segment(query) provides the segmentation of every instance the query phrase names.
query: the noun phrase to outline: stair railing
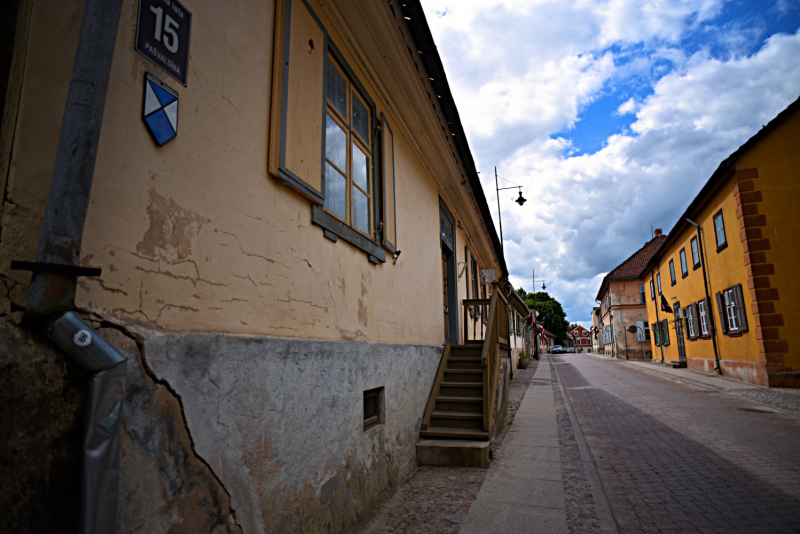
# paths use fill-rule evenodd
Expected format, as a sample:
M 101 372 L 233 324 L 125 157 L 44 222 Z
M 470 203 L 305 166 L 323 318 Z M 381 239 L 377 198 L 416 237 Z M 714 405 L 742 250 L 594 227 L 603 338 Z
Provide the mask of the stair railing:
M 448 360 L 450 356 L 451 348 L 451 344 L 446 344 L 440 363 L 439 367 L 431 392 L 421 424 L 421 430 L 428 430 L 436 402 L 436 399 L 439 395 L 440 390 L 444 375 L 444 372 L 448 364 Z
M 501 343 L 508 345 L 508 302 L 499 285 L 494 283 L 488 311 L 488 318 L 481 356 L 482 364 L 486 371 L 483 375 L 483 430 L 490 433 L 494 423 L 494 414 L 496 402 L 496 394 L 500 360 L 500 348 Z

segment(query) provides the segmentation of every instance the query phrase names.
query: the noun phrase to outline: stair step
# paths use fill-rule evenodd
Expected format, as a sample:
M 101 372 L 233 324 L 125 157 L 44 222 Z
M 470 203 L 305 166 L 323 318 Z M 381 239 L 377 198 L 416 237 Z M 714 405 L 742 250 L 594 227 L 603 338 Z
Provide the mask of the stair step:
M 432 417 L 440 418 L 461 419 L 475 419 L 482 420 L 484 416 L 480 413 L 466 412 L 436 411 L 432 412 Z
M 466 396 L 448 396 L 440 395 L 436 397 L 436 402 L 443 402 L 466 403 L 483 403 L 482 397 Z
M 489 439 L 489 433 L 482 430 L 452 428 L 436 427 L 432 427 L 419 433 L 422 437 L 429 438 L 460 439 L 467 439 L 479 441 L 485 441 Z
M 444 387 L 458 387 L 479 388 L 483 388 L 483 384 L 479 382 L 458 382 L 442 381 L 441 386 Z
M 469 369 L 452 369 L 446 368 L 444 371 L 444 382 L 454 383 L 453 382 L 465 383 L 482 384 L 483 380 L 483 373 L 481 370 Z
M 480 357 L 471 358 L 453 357 L 451 356 L 448 360 L 446 370 L 462 369 L 467 370 L 482 371 L 482 361 Z

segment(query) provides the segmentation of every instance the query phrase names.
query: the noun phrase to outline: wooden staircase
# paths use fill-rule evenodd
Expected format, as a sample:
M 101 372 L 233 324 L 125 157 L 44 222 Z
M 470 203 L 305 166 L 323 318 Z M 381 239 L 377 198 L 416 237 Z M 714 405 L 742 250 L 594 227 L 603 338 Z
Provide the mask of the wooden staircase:
M 447 346 L 440 365 L 439 375 L 434 386 L 435 391 L 425 415 L 420 433 L 420 438 L 435 439 L 463 439 L 479 441 L 489 440 L 489 432 L 484 430 L 484 374 L 487 368 L 483 366 L 481 357 L 482 345 L 472 344 L 466 345 Z

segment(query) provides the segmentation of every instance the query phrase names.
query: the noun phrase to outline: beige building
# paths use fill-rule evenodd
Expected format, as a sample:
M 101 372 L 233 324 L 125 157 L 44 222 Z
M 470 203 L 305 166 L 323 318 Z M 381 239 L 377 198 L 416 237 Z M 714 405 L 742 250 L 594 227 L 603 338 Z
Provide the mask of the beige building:
M 108 83 L 91 87 L 100 96 L 98 136 L 72 149 L 63 136 L 78 132 L 65 108 L 71 84 L 81 86 L 73 70 L 84 18 L 84 2 L 15 0 L 16 16 L 3 23 L 15 38 L 10 49 L 0 145 L 0 185 L 4 192 L 0 246 L 0 316 L 0 344 L 7 369 L 1 385 L 16 411 L 3 429 L 4 443 L 19 452 L 8 472 L 23 504 L 4 519 L 13 532 L 54 531 L 74 523 L 84 375 L 39 335 L 31 303 L 48 295 L 30 291 L 32 272 L 11 269 L 11 261 L 37 262 L 36 281 L 66 283 L 82 320 L 128 358 L 120 439 L 118 532 L 273 532 L 355 532 L 416 466 L 415 444 L 445 346 L 463 343 L 468 329 L 484 319 L 462 300 L 492 298 L 491 283 L 481 283 L 481 273 L 493 273 L 500 284 L 508 277 L 502 251 L 439 56 L 419 4 L 354 0 L 195 1 L 188 3 L 125 0 L 111 25 Z M 56 176 L 53 163 L 88 164 L 88 188 L 79 233 L 62 242 L 57 231 L 39 237 L 67 199 L 47 197 Z M 137 30 L 164 22 L 149 39 L 186 54 L 188 70 L 165 70 L 136 50 Z M 152 120 L 161 111 L 177 133 L 167 142 Z M 72 306 L 42 311 L 39 321 Z M 44 257 L 59 242 L 67 248 Z M 79 268 L 102 269 L 99 277 Z
M 666 238 L 659 229 L 655 231 L 655 236 L 631 256 L 607 274 L 602 281 L 596 300 L 601 303 L 598 316 L 603 352 L 607 355 L 622 359 L 648 360 L 652 358 L 646 301 L 644 275 L 649 261 L 662 245 Z

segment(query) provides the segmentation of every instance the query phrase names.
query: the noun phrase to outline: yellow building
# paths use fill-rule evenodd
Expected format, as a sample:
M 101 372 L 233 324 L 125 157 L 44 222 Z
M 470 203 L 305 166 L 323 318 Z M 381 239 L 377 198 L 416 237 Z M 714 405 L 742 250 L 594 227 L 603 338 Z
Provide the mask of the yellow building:
M 800 141 L 800 101 L 795 101 L 722 163 L 685 211 L 648 267 L 648 316 L 651 323 L 653 358 L 708 372 L 718 369 L 722 375 L 763 386 L 800 387 L 800 331 L 792 326 L 800 316 L 800 283 L 795 272 L 800 260 Z
M 17 453 L 3 500 L 23 503 L 5 521 L 10 532 L 75 530 L 84 375 L 45 340 L 38 326 L 76 311 L 91 339 L 105 338 L 127 357 L 126 392 L 121 410 L 118 523 L 125 532 L 355 532 L 414 469 L 421 423 L 446 345 L 456 345 L 487 316 L 477 313 L 507 276 L 503 253 L 445 73 L 419 2 L 322 0 L 9 0 L 2 26 L 2 128 L 0 132 L 0 318 L 0 344 L 7 370 L 0 385 L 16 413 L 1 430 Z M 73 214 L 71 230 L 58 228 L 68 211 Z M 63 290 L 57 303 L 51 291 L 56 284 Z M 466 309 L 463 299 L 485 300 Z

